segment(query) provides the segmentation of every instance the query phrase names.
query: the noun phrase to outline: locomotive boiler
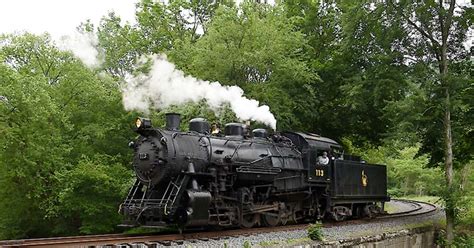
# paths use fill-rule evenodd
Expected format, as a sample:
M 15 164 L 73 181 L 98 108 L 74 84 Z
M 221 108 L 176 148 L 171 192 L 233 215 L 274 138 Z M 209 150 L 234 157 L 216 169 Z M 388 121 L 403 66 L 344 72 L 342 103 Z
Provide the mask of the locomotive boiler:
M 248 126 L 240 123 L 230 123 L 226 125 L 223 134 L 212 134 L 209 123 L 203 118 L 192 119 L 189 124 L 189 131 L 179 131 L 180 115 L 172 113 L 166 115 L 166 128 L 153 128 L 150 120 L 141 117 L 136 120 L 136 132 L 141 136 L 129 145 L 134 149 L 133 168 L 136 174 L 136 180 L 119 210 L 125 217 L 124 225 L 133 226 L 160 226 L 177 225 L 182 228 L 196 226 L 216 226 L 227 227 L 238 226 L 247 228 L 259 225 L 264 226 L 274 226 L 326 218 L 330 218 L 339 221 L 352 217 L 372 216 L 383 211 L 383 203 L 389 200 L 386 190 L 386 166 L 368 164 L 356 157 L 344 154 L 341 146 L 333 140 L 315 134 L 294 132 L 283 132 L 269 135 L 265 129 L 255 129 L 250 131 Z M 328 154 L 328 163 L 321 163 L 319 159 L 323 153 Z

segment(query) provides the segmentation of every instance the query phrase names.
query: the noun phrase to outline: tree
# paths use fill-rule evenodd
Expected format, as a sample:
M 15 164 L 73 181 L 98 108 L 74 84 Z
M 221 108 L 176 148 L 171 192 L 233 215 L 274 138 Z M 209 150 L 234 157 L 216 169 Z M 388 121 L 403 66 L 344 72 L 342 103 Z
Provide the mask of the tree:
M 425 1 L 421 2 L 403 1 L 394 2 L 390 1 L 374 3 L 290 1 L 286 3 L 289 15 L 303 18 L 299 26 L 309 39 L 315 41 L 310 43 L 317 51 L 312 59 L 314 68 L 322 78 L 322 88 L 337 93 L 321 95 L 318 99 L 324 99 L 318 112 L 328 120 L 329 125 L 320 121 L 316 122 L 323 133 L 335 131 L 345 136 L 351 133 L 357 137 L 351 137 L 361 145 L 366 142 L 379 143 L 388 137 L 398 137 L 412 145 L 416 144 L 418 137 L 422 139 L 420 154 L 429 153 L 432 166 L 444 160 L 446 176 L 447 192 L 455 190 L 453 183 L 453 153 L 458 156 L 457 162 L 460 166 L 472 160 L 472 139 L 473 135 L 468 118 L 472 117 L 472 75 L 468 68 L 472 68 L 472 60 L 467 56 L 468 50 L 463 47 L 469 27 L 472 26 L 472 6 L 457 4 L 456 1 Z M 456 206 L 451 203 L 456 201 L 447 193 L 446 197 L 447 205 L 448 241 L 452 242 L 452 231 Z M 326 63 L 320 63 L 318 58 L 325 58 Z M 438 130 L 444 130 L 442 136 Z M 334 37 L 331 41 L 326 37 Z M 327 19 L 333 15 L 337 17 Z
M 186 43 L 192 43 L 199 39 L 203 33 L 206 33 L 208 24 L 216 9 L 221 5 L 233 5 L 232 1 L 195 1 L 177 0 L 166 3 L 158 1 L 143 0 L 137 3 L 136 14 L 137 24 L 133 25 L 129 23 L 122 24 L 122 19 L 113 12 L 103 17 L 97 29 L 89 22 L 84 23 L 78 28 L 83 32 L 96 33 L 99 41 L 98 48 L 103 52 L 104 62 L 101 67 L 110 74 L 117 78 L 124 78 L 128 75 L 135 73 L 139 68 L 136 67 L 138 61 L 142 55 L 157 54 L 163 53 L 173 49 L 179 49 Z
M 308 53 L 308 62 L 313 70 L 317 72 L 322 80 L 316 84 L 316 114 L 311 128 L 326 136 L 333 137 L 349 137 L 360 146 L 367 142 L 381 144 L 389 132 L 393 124 L 387 116 L 385 109 L 390 103 L 404 98 L 407 91 L 407 81 L 405 77 L 407 66 L 402 63 L 404 57 L 396 48 L 401 47 L 406 41 L 403 30 L 394 23 L 387 25 L 379 21 L 387 18 L 383 8 L 372 9 L 370 3 L 314 1 L 296 0 L 285 2 L 288 15 L 298 18 L 297 27 L 304 33 L 309 45 Z
M 233 6 L 233 1 L 224 0 L 212 1 L 206 0 L 202 1 L 192 0 L 174 0 L 167 3 L 157 1 L 145 0 L 141 0 L 137 5 L 136 17 L 137 15 L 138 26 L 144 37 L 149 43 L 148 48 L 150 53 L 157 53 L 162 51 L 171 49 L 176 42 L 187 40 L 196 41 L 202 34 L 207 32 L 207 27 L 217 8 L 222 5 Z
M 454 190 L 453 179 L 453 128 L 452 113 L 457 108 L 456 99 L 465 86 L 458 81 L 463 81 L 462 76 L 449 69 L 466 58 L 467 52 L 462 43 L 467 39 L 466 35 L 472 21 L 472 7 L 458 5 L 455 0 L 448 1 L 442 1 L 413 2 L 403 1 L 396 3 L 389 2 L 392 10 L 401 20 L 411 42 L 411 46 L 406 46 L 407 56 L 413 57 L 417 59 L 416 63 L 423 63 L 429 71 L 437 73 L 438 77 L 434 80 L 425 85 L 431 93 L 429 97 L 434 101 L 430 107 L 434 108 L 432 118 L 439 118 L 438 113 L 442 113 L 443 118 L 443 134 L 441 139 L 441 133 L 431 137 L 425 136 L 424 143 L 425 148 L 431 146 L 433 140 L 443 140 L 443 153 L 446 184 L 448 191 Z M 454 235 L 455 208 L 450 197 L 446 196 L 445 200 L 447 205 L 446 210 L 447 236 L 448 245 L 452 243 Z M 431 149 L 436 153 L 437 149 Z M 431 156 L 435 159 L 439 156 Z M 424 56 L 419 55 L 424 52 Z
M 98 46 L 103 53 L 104 61 L 101 66 L 109 74 L 118 78 L 123 78 L 134 71 L 137 60 L 144 52 L 146 49 L 146 44 L 141 32 L 134 27 L 127 23 L 123 25 L 121 23 L 121 18 L 111 11 L 108 15 L 102 18 L 100 24 L 97 28 Z M 94 27 L 90 26 L 88 29 L 82 30 L 86 32 L 94 33 Z
M 68 52 L 58 50 L 48 36 L 35 36 L 30 34 L 1 36 L 0 43 L 4 44 L 0 49 L 0 90 L 3 99 L 0 103 L 0 140 L 2 144 L 0 152 L 0 194 L 3 200 L 0 204 L 2 218 L 0 218 L 0 237 L 9 238 L 49 236 L 55 234 L 64 234 L 62 230 L 74 235 L 85 230 L 78 222 L 88 226 L 92 225 L 87 215 L 69 215 L 67 220 L 58 209 L 66 212 L 64 208 L 59 208 L 63 195 L 62 191 L 68 182 L 63 175 L 70 175 L 78 171 L 78 163 L 86 158 L 88 164 L 98 164 L 105 168 L 110 164 L 106 175 L 120 175 L 125 178 L 125 167 L 120 170 L 116 163 L 126 165 L 130 157 L 130 150 L 126 145 L 134 134 L 128 126 L 133 117 L 124 112 L 121 102 L 121 95 L 116 83 L 110 78 L 88 68 Z M 112 208 L 120 203 L 118 199 L 105 198 L 101 200 L 90 195 L 83 196 L 84 204 L 95 204 L 100 205 L 102 201 L 112 206 L 102 213 L 110 217 L 103 220 L 112 230 L 118 221 L 118 214 Z M 73 191 L 68 194 L 69 200 L 79 196 L 81 192 Z M 90 186 L 100 187 L 100 182 L 94 181 Z M 89 180 L 87 176 L 77 180 Z M 81 208 L 67 210 L 74 212 Z M 67 229 L 64 223 L 70 223 Z
M 132 172 L 123 166 L 116 158 L 105 155 L 98 154 L 91 158 L 84 156 L 79 160 L 76 166 L 70 170 L 58 174 L 58 179 L 61 186 L 58 190 L 58 198 L 57 203 L 54 207 L 55 222 L 54 233 L 62 235 L 68 235 L 80 233 L 85 234 L 110 233 L 116 229 L 116 225 L 121 222 L 121 216 L 117 214 L 117 203 L 122 201 L 128 192 L 129 187 L 133 182 Z
M 249 3 L 243 3 L 238 7 L 221 6 L 216 12 L 213 19 L 209 24 L 207 33 L 194 43 L 189 43 L 180 50 L 173 50 L 168 53 L 179 68 L 192 75 L 201 79 L 212 81 L 218 81 L 225 85 L 237 85 L 244 89 L 248 96 L 270 106 L 278 121 L 278 128 L 283 129 L 293 128 L 300 129 L 307 129 L 312 118 L 315 101 L 314 94 L 314 86 L 319 77 L 307 67 L 303 60 L 305 55 L 303 49 L 306 43 L 302 34 L 294 31 L 293 20 L 287 18 L 282 7 Z
M 65 117 L 49 96 L 47 80 L 40 76 L 33 76 L 21 77 L 5 65 L 0 64 L 0 91 L 8 100 L 0 101 L 0 141 L 2 145 L 0 152 L 0 196 L 2 200 L 0 204 L 0 238 L 13 238 L 39 236 L 44 236 L 48 234 L 48 226 L 50 222 L 44 220 L 54 190 L 58 182 L 54 176 L 64 162 L 64 153 L 67 153 L 69 148 L 61 142 L 63 137 L 61 133 L 62 128 L 69 125 Z

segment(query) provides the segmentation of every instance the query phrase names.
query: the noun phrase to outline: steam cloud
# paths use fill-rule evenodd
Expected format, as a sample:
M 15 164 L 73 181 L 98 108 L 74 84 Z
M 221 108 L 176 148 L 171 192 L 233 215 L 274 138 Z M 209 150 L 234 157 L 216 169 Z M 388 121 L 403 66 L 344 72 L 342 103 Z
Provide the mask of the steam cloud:
M 228 103 L 233 111 L 240 120 L 251 120 L 263 123 L 276 130 L 276 120 L 274 116 L 267 105 L 259 105 L 258 101 L 253 99 L 249 99 L 243 96 L 243 91 L 240 87 L 234 86 L 224 86 L 217 82 L 211 82 L 197 79 L 191 76 L 185 76 L 183 72 L 175 68 L 175 65 L 167 61 L 166 57 L 162 56 L 156 56 L 151 70 L 149 75 L 142 75 L 126 78 L 127 83 L 123 90 L 123 104 L 127 110 L 138 110 L 146 113 L 150 108 L 160 109 L 172 105 L 177 105 L 189 102 L 196 102 L 205 99 L 209 105 L 214 110 L 219 109 L 224 103 Z
M 66 51 L 70 51 L 77 57 L 85 64 L 89 67 L 95 68 L 101 65 L 102 61 L 99 57 L 99 51 L 97 50 L 98 40 L 97 36 L 93 33 L 85 33 L 76 31 L 72 35 L 62 36 L 57 42 L 57 47 L 61 50 Z

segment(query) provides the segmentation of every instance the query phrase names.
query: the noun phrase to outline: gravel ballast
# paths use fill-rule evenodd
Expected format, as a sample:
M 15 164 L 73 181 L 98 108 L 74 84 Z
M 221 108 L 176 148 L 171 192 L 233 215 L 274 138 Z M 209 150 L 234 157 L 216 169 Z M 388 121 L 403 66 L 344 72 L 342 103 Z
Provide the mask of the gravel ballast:
M 394 232 L 409 228 L 432 225 L 440 222 L 444 215 L 440 209 L 436 211 L 425 215 L 404 217 L 392 219 L 378 220 L 347 225 L 338 225 L 330 227 L 323 227 L 322 230 L 325 241 L 333 241 L 342 240 L 371 235 L 375 235 Z M 291 231 L 282 231 L 267 233 L 261 233 L 247 236 L 225 237 L 217 239 L 203 239 L 187 240 L 176 242 L 158 243 L 158 247 L 174 247 L 178 248 L 197 247 L 248 247 L 249 244 L 252 247 L 295 246 L 299 244 L 309 243 L 311 242 L 307 237 L 307 230 L 293 230 Z

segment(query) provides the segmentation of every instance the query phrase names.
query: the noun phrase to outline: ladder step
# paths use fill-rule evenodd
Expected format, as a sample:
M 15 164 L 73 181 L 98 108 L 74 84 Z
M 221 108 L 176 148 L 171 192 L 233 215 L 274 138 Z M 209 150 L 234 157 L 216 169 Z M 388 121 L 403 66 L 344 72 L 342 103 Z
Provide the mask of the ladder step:
M 165 208 L 169 208 L 173 206 L 181 190 L 186 178 L 186 176 L 178 176 L 174 181 L 170 181 L 161 201 L 160 200 L 160 205 L 164 206 Z

